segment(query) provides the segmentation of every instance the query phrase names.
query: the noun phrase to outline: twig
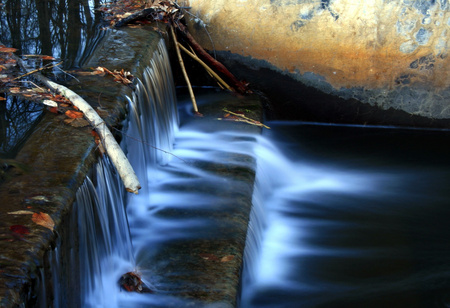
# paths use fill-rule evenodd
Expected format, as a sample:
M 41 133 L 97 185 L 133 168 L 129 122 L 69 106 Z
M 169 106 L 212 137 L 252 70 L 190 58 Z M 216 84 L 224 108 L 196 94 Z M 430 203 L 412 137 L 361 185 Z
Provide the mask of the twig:
M 225 108 L 222 110 L 224 111 L 231 114 L 246 120 L 244 122 L 255 125 L 264 127 L 265 128 L 269 129 L 271 128 L 267 126 L 258 121 L 252 119 L 247 117 L 244 115 L 236 113 L 230 111 Z
M 49 69 L 53 67 L 55 67 L 62 64 L 64 62 L 62 61 L 54 65 L 49 66 L 45 66 L 26 73 L 11 80 L 13 81 L 24 77 L 40 71 L 45 69 Z
M 211 66 L 215 68 L 219 72 L 223 74 L 232 84 L 236 91 L 243 94 L 247 93 L 249 90 L 247 85 L 240 81 L 221 63 L 215 59 L 204 50 L 199 44 L 192 36 L 184 25 L 180 23 L 177 23 L 177 26 L 180 31 L 189 42 L 189 43 L 194 49 L 199 57 L 201 58 Z
M 170 152 L 154 146 L 144 141 L 129 135 L 118 129 L 114 127 L 112 127 L 112 128 L 124 136 L 130 139 L 135 141 L 146 145 L 156 150 L 172 156 L 182 161 L 182 162 L 187 163 L 185 160 Z
M 188 76 L 185 68 L 183 60 L 181 54 L 176 36 L 172 26 L 170 26 L 171 32 L 175 45 L 178 58 L 181 68 L 187 84 L 189 91 L 194 110 L 195 113 L 199 113 L 192 87 Z
M 57 67 L 59 66 L 55 67 L 67 75 L 74 79 L 79 83 L 81 83 L 80 80 L 73 75 L 65 71 L 59 67 Z
M 51 81 L 39 73 L 34 72 L 34 78 L 52 90 L 59 93 L 64 96 L 83 113 L 88 122 L 93 126 L 99 135 L 110 158 L 121 178 L 126 190 L 137 194 L 141 186 L 137 177 L 130 163 L 112 134 L 109 130 L 106 124 L 93 108 L 80 96 L 66 87 Z M 17 62 L 25 71 L 29 71 L 21 58 L 15 56 Z
M 233 91 L 233 89 L 219 76 L 204 62 L 198 57 L 193 53 L 188 50 L 182 45 L 178 42 L 178 46 L 187 54 L 203 66 L 215 79 L 227 89 L 231 91 Z

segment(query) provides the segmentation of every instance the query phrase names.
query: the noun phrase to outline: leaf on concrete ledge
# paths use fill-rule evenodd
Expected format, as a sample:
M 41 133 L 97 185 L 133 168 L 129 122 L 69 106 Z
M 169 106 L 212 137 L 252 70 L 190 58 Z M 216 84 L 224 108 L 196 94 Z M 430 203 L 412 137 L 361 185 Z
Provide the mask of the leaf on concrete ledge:
M 40 225 L 53 231 L 54 227 L 54 222 L 50 215 L 49 215 L 46 213 L 41 212 L 39 213 L 34 213 L 32 217 L 32 221 L 39 225 Z

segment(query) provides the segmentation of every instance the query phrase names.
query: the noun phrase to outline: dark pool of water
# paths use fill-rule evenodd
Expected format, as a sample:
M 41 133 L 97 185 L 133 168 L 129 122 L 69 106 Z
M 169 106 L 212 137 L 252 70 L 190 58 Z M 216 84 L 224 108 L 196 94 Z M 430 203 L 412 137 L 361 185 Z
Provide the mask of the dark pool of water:
M 270 131 L 265 130 L 265 136 L 276 145 L 269 151 L 267 146 L 260 150 L 259 189 L 265 201 L 258 207 L 262 236 L 261 243 L 251 246 L 260 248 L 247 253 L 246 273 L 244 279 L 242 307 L 450 307 L 450 131 L 417 130 L 352 126 L 340 126 L 274 122 Z
M 8 0 L 0 3 L 0 44 L 19 49 L 15 54 L 22 57 L 29 67 L 38 68 L 63 61 L 61 65 L 41 72 L 61 82 L 74 78 L 71 74 L 65 72 L 83 65 L 105 33 L 101 28 L 103 21 L 102 14 L 94 9 L 105 1 L 97 0 L 92 1 L 78 0 Z M 6 98 L 6 103 L 0 104 L 0 158 L 14 158 L 20 148 L 32 132 L 42 115 L 45 108 L 38 102 L 29 101 L 20 97 L 11 95 L 7 89 L 10 85 L 0 84 L 0 96 Z M 22 78 L 20 85 L 24 87 L 34 87 L 30 79 Z M 42 60 L 34 55 L 45 55 L 54 57 L 55 61 Z

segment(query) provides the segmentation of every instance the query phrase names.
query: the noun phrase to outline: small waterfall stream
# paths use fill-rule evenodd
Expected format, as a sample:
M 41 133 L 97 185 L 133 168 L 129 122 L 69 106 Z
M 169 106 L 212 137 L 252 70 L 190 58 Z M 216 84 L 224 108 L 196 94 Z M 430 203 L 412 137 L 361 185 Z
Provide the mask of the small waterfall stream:
M 195 242 L 206 247 L 210 245 L 216 246 L 216 240 L 224 242 L 237 236 L 232 223 L 223 221 L 221 216 L 234 207 L 239 208 L 239 204 L 230 205 L 235 195 L 244 194 L 248 184 L 242 184 L 240 177 L 218 176 L 215 169 L 240 170 L 253 167 L 251 161 L 243 158 L 238 161 L 230 160 L 229 153 L 253 156 L 252 149 L 256 140 L 254 136 L 237 132 L 211 132 L 210 127 L 202 122 L 190 121 L 194 118 L 190 110 L 190 102 L 178 102 L 181 113 L 186 121 L 178 129 L 178 114 L 172 77 L 164 43 L 161 39 L 152 61 L 144 71 L 142 78 L 138 81 L 133 97 L 129 98 L 130 118 L 125 130 L 124 148 L 143 185 L 139 195 L 123 194 L 123 188 L 107 159 L 97 166 L 96 174 L 92 180 L 87 180 L 77 195 L 77 207 L 80 214 L 80 243 L 87 243 L 80 251 L 82 307 L 185 307 L 189 306 L 202 307 L 202 303 L 187 299 L 191 291 L 180 284 L 182 277 L 193 273 L 191 269 L 184 269 L 183 263 L 188 262 L 189 258 L 200 258 L 197 254 L 184 256 L 182 247 L 189 242 Z M 147 286 L 156 292 L 151 294 L 128 293 L 120 289 L 117 282 L 121 275 L 131 271 L 138 271 Z M 213 94 L 198 97 L 198 105 L 209 104 L 214 100 L 230 100 L 230 94 L 217 92 Z M 120 213 L 126 206 L 127 216 Z
M 272 122 L 267 124 L 273 128 L 261 138 L 256 154 L 258 158 L 257 186 L 250 230 L 259 235 L 253 244 L 254 237 L 248 237 L 243 282 L 242 307 L 328 307 L 332 308 L 365 307 L 450 307 L 450 230 L 448 223 L 450 216 L 450 164 L 449 131 L 381 127 Z
M 215 132 L 186 120 L 178 127 L 178 111 L 164 44 L 162 40 L 153 61 L 145 71 L 130 102 L 130 121 L 127 128 L 124 146 L 143 183 L 140 195 L 124 195 L 122 186 L 107 159 L 100 163 L 93 178 L 87 180 L 76 197 L 79 214 L 80 242 L 86 243 L 80 248 L 82 307 L 203 307 L 200 303 L 180 298 L 177 294 L 184 294 L 183 285 L 171 278 L 191 273 L 172 273 L 171 263 L 186 262 L 167 257 L 188 239 L 202 241 L 221 236 L 232 236 L 233 231 L 219 225 L 212 234 L 210 227 L 218 222 L 207 217 L 204 213 L 220 215 L 230 201 L 225 193 L 219 197 L 210 193 L 231 186 L 239 194 L 239 184 L 234 180 L 217 176 L 210 172 L 212 164 L 226 165 L 226 155 L 231 152 L 253 157 L 257 162 L 257 176 L 245 254 L 240 307 L 448 307 L 450 285 L 449 232 L 448 227 L 450 197 L 447 187 L 450 182 L 450 149 L 441 146 L 450 141 L 450 133 L 441 131 L 273 122 L 266 136 L 236 132 Z M 144 281 L 156 293 L 150 294 L 129 293 L 120 290 L 117 281 L 121 274 L 135 270 L 141 273 Z M 216 99 L 228 99 L 215 92 L 214 96 L 199 97 L 199 104 Z M 179 103 L 180 118 L 189 113 L 190 107 Z M 249 167 L 249 162 L 243 161 L 231 165 Z M 126 204 L 128 223 L 125 217 L 122 205 Z

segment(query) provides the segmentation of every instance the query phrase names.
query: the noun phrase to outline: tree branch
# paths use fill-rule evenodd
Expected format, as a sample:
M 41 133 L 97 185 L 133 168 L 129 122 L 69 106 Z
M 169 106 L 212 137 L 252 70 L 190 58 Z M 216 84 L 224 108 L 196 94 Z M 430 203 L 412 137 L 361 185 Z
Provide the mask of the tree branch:
M 59 93 L 67 98 L 75 106 L 82 112 L 88 121 L 98 133 L 104 146 L 124 185 L 127 191 L 137 194 L 141 186 L 137 177 L 131 165 L 126 156 L 103 120 L 91 106 L 84 99 L 74 92 L 66 87 L 51 81 L 40 73 L 36 72 L 33 75 L 34 78 L 52 90 Z M 15 57 L 20 66 L 27 72 L 30 72 L 23 61 L 19 57 Z

